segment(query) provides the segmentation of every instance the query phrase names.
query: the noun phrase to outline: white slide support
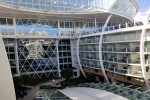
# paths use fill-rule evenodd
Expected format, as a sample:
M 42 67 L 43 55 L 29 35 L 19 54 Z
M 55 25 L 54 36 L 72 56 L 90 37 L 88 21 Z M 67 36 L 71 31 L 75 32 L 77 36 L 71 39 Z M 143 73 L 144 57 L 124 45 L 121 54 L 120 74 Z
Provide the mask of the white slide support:
M 0 35 L 0 69 L 1 67 L 0 72 L 0 100 L 16 100 L 14 86 L 12 76 L 10 65 L 8 60 L 7 55 L 4 44 L 2 38 L 1 33 Z
M 103 37 L 103 33 L 100 35 L 99 46 L 99 59 L 101 67 L 104 77 L 107 83 L 108 82 L 109 83 L 108 77 L 107 77 L 104 66 L 103 66 L 102 53 L 102 43 Z M 113 14 L 109 15 L 103 27 L 102 32 L 104 32 L 105 29 L 112 15 Z
M 80 35 L 79 36 L 77 42 L 77 58 L 79 66 L 80 69 L 85 78 L 86 78 L 86 76 L 82 68 L 79 55 L 79 47 Z
M 149 14 L 148 12 L 147 18 L 144 23 L 141 35 L 140 46 L 140 60 L 142 72 L 145 83 L 146 87 L 149 89 L 150 89 L 149 80 L 146 73 L 145 59 L 144 51 L 145 52 L 144 50 L 145 42 L 146 28 L 148 22 Z M 149 10 L 149 12 L 150 12 L 150 11 Z

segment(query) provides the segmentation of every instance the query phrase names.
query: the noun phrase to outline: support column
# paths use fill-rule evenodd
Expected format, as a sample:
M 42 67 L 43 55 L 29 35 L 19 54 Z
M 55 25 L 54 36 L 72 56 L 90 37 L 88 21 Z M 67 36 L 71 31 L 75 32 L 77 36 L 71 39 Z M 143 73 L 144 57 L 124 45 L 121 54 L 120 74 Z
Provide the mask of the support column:
M 94 22 L 95 20 L 95 29 L 97 29 L 97 19 L 95 18 Z
M 7 55 L 3 41 L 1 34 L 0 35 L 0 68 L 1 66 L 0 73 L 0 100 L 16 100 L 15 94 L 13 81 L 12 76 L 10 65 L 8 60 Z
M 60 29 L 60 21 L 58 19 L 58 36 L 62 35 L 61 34 Z
M 103 65 L 102 52 L 102 44 L 103 36 L 103 32 L 104 32 L 107 25 L 112 15 L 113 14 L 109 15 L 102 29 L 102 34 L 100 35 L 99 46 L 99 59 L 102 71 L 106 81 L 109 83 L 108 77 L 107 77 L 104 66 Z
M 15 50 L 15 54 L 16 66 L 17 76 L 20 76 L 19 61 L 18 56 L 18 52 L 17 39 L 15 39 L 15 48 L 14 46 Z M 17 19 L 13 18 L 13 22 L 14 30 L 14 35 L 17 36 L 17 27 L 16 20 Z
M 13 22 L 14 30 L 14 34 L 16 37 L 17 33 L 17 29 L 16 20 L 17 19 L 13 18 Z
M 15 56 L 16 64 L 16 68 L 18 75 L 19 77 L 20 75 L 20 71 L 19 64 L 18 51 L 17 39 L 15 39 Z
M 61 77 L 60 71 L 61 73 L 60 67 L 59 58 L 59 54 L 58 45 L 60 40 L 56 40 L 56 45 L 57 51 L 57 55 L 58 67 L 58 76 Z

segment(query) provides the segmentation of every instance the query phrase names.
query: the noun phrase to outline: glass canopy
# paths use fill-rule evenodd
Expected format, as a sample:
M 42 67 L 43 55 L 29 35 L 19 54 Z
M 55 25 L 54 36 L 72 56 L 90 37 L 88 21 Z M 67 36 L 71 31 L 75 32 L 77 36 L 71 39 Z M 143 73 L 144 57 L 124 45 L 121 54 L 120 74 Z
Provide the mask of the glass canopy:
M 70 12 L 77 13 L 81 12 L 83 13 L 96 12 L 100 12 L 104 10 L 108 10 L 112 12 L 114 11 L 116 14 L 116 12 L 121 14 L 129 16 L 133 18 L 136 13 L 138 12 L 138 8 L 137 1 L 133 0 L 0 0 L 0 4 L 3 4 L 11 6 L 17 8 L 23 8 L 34 10 L 38 10 L 46 12 L 62 12 L 60 13 L 66 12 Z
M 150 100 L 150 91 L 142 89 L 143 88 L 132 85 L 127 85 L 127 86 L 123 84 L 117 84 L 101 83 L 85 83 L 83 84 L 79 84 L 78 87 L 88 87 L 97 89 L 104 90 L 115 93 L 116 94 L 117 94 L 132 100 Z
M 71 99 L 70 98 L 66 96 L 62 93 L 56 90 L 40 90 L 42 91 L 38 91 L 35 96 L 35 100 L 73 100 Z

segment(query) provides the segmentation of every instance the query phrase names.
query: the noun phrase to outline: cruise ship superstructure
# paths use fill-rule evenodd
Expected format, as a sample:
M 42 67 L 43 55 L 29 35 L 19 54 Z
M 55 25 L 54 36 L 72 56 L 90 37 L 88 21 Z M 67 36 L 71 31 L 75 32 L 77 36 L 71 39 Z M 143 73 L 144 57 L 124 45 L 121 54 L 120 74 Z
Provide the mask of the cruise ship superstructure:
M 150 71 L 149 67 L 150 61 L 150 25 L 148 21 L 142 22 L 134 22 L 134 17 L 137 13 L 139 9 L 138 5 L 137 0 L 0 0 L 0 25 L 1 39 L 4 45 L 0 46 L 0 50 L 1 49 L 8 54 L 3 54 L 9 58 L 4 60 L 2 56 L 3 60 L 10 62 L 10 66 L 3 66 L 5 70 L 6 67 L 11 68 L 12 75 L 15 76 L 28 75 L 34 78 L 39 77 L 45 77 L 54 76 L 59 77 L 62 75 L 60 73 L 62 69 L 67 68 L 73 68 L 73 77 L 78 77 L 81 73 L 86 77 L 86 73 L 94 74 L 97 81 L 116 82 L 127 83 L 149 88 Z M 11 75 L 8 70 L 5 76 L 9 73 Z M 0 62 L 1 66 L 4 63 Z M 4 51 L 5 47 L 6 51 Z

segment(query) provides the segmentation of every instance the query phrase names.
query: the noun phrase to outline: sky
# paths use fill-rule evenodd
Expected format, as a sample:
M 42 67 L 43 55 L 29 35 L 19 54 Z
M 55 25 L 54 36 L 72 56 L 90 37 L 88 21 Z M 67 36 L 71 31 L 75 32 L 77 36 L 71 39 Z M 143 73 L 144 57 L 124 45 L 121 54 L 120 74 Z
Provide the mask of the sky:
M 150 0 L 138 0 L 139 6 L 139 10 L 140 12 L 144 12 L 148 10 L 150 7 Z
M 145 21 L 143 20 L 147 19 L 147 12 L 149 8 L 150 10 L 150 0 L 138 0 L 139 7 L 139 11 L 135 17 L 134 18 L 135 21 Z

